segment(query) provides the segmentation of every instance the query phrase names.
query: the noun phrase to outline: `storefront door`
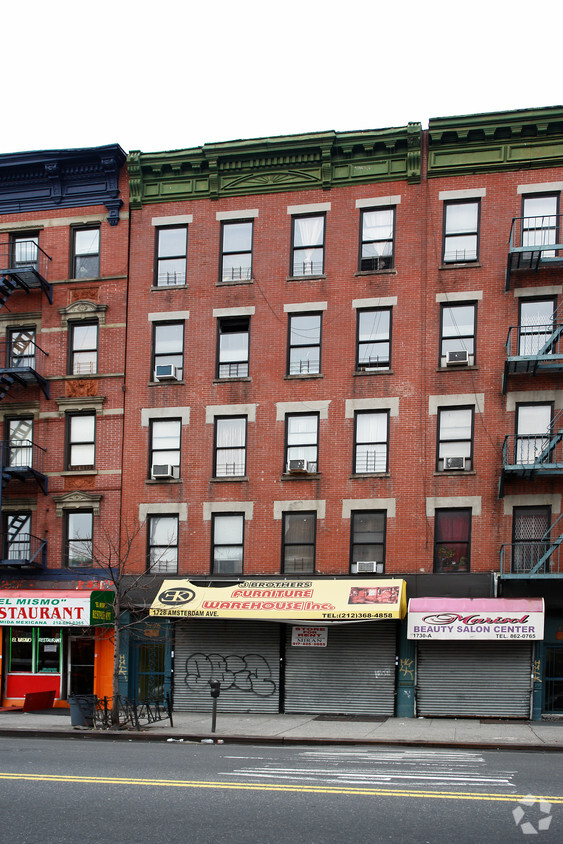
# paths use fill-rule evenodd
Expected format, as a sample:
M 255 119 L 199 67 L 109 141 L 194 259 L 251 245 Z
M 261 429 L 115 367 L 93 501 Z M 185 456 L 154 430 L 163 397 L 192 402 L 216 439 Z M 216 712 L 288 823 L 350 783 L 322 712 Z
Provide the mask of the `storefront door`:
M 68 670 L 69 683 L 68 694 L 93 694 L 94 690 L 94 669 L 95 639 L 90 637 L 71 637 L 69 640 L 69 672 Z
M 545 670 L 544 677 L 545 699 L 543 711 L 546 713 L 563 714 L 563 645 L 558 645 L 554 646 L 547 646 L 545 652 Z

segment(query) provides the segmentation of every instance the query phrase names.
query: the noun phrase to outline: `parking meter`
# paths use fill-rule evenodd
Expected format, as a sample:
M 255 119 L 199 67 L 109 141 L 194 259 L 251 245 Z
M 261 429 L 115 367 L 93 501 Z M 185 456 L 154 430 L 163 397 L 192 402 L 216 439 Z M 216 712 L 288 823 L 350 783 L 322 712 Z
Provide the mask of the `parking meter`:
M 221 686 L 221 682 L 218 680 L 209 680 L 210 689 L 211 697 L 214 698 L 218 698 L 220 694 Z

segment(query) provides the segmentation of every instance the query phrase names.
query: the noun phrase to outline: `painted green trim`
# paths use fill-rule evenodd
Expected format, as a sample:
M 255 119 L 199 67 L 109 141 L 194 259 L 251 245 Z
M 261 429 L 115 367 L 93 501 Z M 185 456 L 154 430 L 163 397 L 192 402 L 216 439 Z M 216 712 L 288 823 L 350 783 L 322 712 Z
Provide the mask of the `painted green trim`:
M 333 187 L 382 181 L 407 180 L 411 183 L 419 182 L 421 174 L 421 124 L 412 122 L 406 127 L 346 133 L 329 132 L 209 144 L 192 149 L 155 153 L 131 152 L 128 157 L 131 208 L 139 208 L 146 204 L 174 201 L 247 195 L 314 189 L 328 190 Z
M 546 108 L 429 119 L 428 178 L 447 175 L 460 175 L 496 171 L 559 166 L 563 166 L 563 106 Z

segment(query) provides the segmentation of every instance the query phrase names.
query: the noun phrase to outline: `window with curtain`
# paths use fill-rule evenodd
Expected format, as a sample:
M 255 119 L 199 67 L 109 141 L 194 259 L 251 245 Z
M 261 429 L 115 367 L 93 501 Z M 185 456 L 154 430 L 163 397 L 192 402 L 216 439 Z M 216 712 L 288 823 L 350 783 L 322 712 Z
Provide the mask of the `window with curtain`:
M 291 273 L 294 277 L 324 274 L 324 241 L 325 219 L 324 215 L 293 217 L 292 252 L 292 262 Z
M 70 340 L 70 350 L 69 373 L 75 375 L 88 375 L 97 373 L 98 345 L 98 322 L 81 322 L 70 324 L 69 328 Z
M 86 468 L 92 468 L 95 464 L 95 430 L 96 422 L 95 413 L 86 413 L 82 414 L 67 414 L 67 470 Z
M 152 478 L 168 478 L 173 477 L 178 478 L 180 474 L 180 453 L 181 419 L 151 420 L 151 439 L 149 461 Z
M 316 512 L 292 512 L 283 514 L 282 570 L 284 574 L 314 573 L 315 565 L 316 517 Z
M 395 207 L 390 208 L 368 209 L 361 211 L 361 231 L 360 260 L 359 271 L 372 271 L 392 269 L 394 260 L 394 235 Z
M 212 574 L 241 574 L 243 570 L 244 526 L 244 514 L 213 514 L 212 527 Z
M 247 417 L 217 417 L 215 421 L 215 450 L 214 477 L 243 477 L 246 473 L 246 439 Z
M 471 471 L 473 467 L 473 429 L 474 407 L 461 408 L 449 407 L 438 409 L 438 440 L 437 471 L 452 471 L 456 470 Z
M 177 515 L 154 515 L 149 517 L 148 528 L 148 570 L 152 573 L 176 573 L 178 568 L 178 524 L 179 520 Z
M 239 317 L 227 317 L 218 319 L 218 345 L 217 378 L 238 378 L 247 377 L 249 373 L 249 341 L 250 317 L 246 316 Z
M 439 573 L 452 572 L 468 572 L 470 568 L 470 548 L 471 520 L 472 516 L 471 509 L 440 509 L 435 511 L 435 538 L 434 571 Z
M 177 381 L 183 379 L 184 335 L 184 322 L 154 322 L 153 351 L 153 376 L 156 381 Z

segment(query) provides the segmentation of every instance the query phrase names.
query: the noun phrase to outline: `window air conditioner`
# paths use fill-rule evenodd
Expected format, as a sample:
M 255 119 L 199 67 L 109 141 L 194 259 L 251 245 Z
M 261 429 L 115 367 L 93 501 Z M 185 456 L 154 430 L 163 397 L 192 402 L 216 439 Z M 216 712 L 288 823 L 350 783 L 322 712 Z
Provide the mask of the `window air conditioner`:
M 151 474 L 153 479 L 170 479 L 174 477 L 174 467 L 169 464 L 155 464 L 152 466 L 152 470 Z
M 160 365 L 157 365 L 155 369 L 155 380 L 159 381 L 170 380 L 178 380 L 177 369 L 175 365 L 171 364 L 164 364 Z
M 357 573 L 383 573 L 383 563 L 375 561 L 357 561 L 356 565 Z
M 306 465 L 307 467 L 306 461 L 302 459 L 295 459 L 289 461 L 288 468 L 289 473 L 295 473 L 306 472 L 307 470 Z
M 465 457 L 452 456 L 450 457 L 444 457 L 444 470 L 465 470 Z
M 469 356 L 467 350 L 458 350 L 454 351 L 448 351 L 446 354 L 446 366 L 457 365 L 467 365 L 469 362 Z
M 313 474 L 317 473 L 318 469 L 318 465 L 316 461 L 308 461 L 307 464 L 307 472 Z

